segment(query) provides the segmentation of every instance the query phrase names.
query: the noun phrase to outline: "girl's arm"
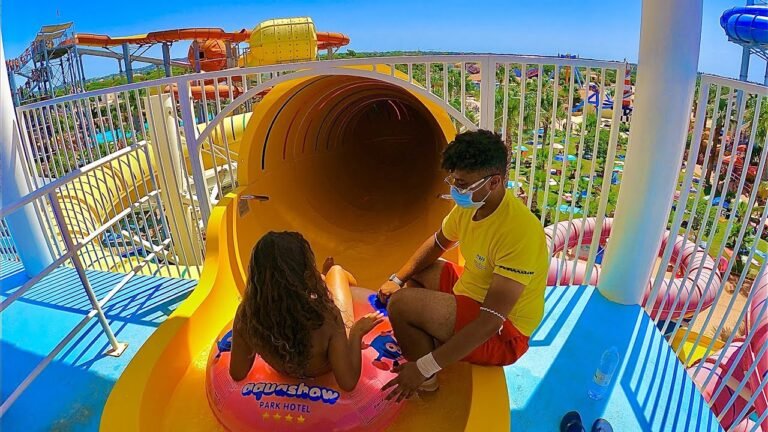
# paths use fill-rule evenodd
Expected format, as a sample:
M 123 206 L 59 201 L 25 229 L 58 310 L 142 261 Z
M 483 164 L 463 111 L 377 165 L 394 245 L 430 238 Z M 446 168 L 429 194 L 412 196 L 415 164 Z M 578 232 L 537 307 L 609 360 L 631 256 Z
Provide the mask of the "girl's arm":
M 368 314 L 357 320 L 351 328 L 348 337 L 340 316 L 337 318 L 338 323 L 331 336 L 328 349 L 330 363 L 337 382 L 342 390 L 351 392 L 355 388 L 361 373 L 361 354 L 362 338 L 383 320 L 383 315 L 377 312 Z
M 233 380 L 238 381 L 245 379 L 250 371 L 257 353 L 244 336 L 243 324 L 240 319 L 241 311 L 239 306 L 233 324 L 233 333 L 231 354 L 229 372 Z

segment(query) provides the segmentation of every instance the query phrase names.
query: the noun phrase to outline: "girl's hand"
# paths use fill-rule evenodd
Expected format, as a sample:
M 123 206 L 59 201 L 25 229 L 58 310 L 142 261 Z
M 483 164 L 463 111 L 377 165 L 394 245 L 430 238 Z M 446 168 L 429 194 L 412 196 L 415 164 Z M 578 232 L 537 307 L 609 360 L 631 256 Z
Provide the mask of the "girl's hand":
M 356 321 L 352 326 L 350 330 L 350 335 L 354 335 L 361 338 L 367 334 L 380 323 L 383 321 L 384 317 L 382 313 L 378 312 L 374 312 L 367 314 Z

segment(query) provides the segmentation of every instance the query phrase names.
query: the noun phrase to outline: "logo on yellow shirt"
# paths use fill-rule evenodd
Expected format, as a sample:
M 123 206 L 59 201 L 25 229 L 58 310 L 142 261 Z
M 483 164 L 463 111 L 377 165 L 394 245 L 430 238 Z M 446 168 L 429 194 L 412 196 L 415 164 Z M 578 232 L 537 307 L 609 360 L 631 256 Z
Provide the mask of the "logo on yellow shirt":
M 528 271 L 520 269 L 508 267 L 507 266 L 499 265 L 499 267 L 507 271 L 523 275 L 534 275 L 534 271 Z
M 475 257 L 474 262 L 475 266 L 480 270 L 485 270 L 486 268 L 486 257 L 483 256 L 479 254 L 478 253 Z

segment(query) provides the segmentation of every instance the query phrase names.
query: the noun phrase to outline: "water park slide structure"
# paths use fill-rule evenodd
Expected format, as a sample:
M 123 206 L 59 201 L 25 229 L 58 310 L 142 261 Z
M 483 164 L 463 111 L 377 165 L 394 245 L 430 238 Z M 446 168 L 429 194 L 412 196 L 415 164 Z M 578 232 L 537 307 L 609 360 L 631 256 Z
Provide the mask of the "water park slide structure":
M 262 234 L 270 230 L 296 230 L 306 235 L 319 259 L 331 255 L 355 276 L 362 287 L 377 287 L 440 223 L 452 204 L 439 198 L 444 186 L 439 166 L 439 153 L 456 132 L 450 118 L 440 106 L 400 87 L 367 78 L 334 75 L 299 78 L 276 85 L 255 108 L 242 139 L 238 172 L 239 188 L 215 205 L 208 224 L 206 257 L 198 288 L 149 339 L 123 373 L 107 401 L 101 424 L 102 430 L 222 430 L 207 402 L 205 380 L 208 354 L 221 329 L 232 319 L 240 298 L 251 249 Z M 391 431 L 438 430 L 508 430 L 509 414 L 503 370 L 458 364 L 445 370 L 441 391 L 408 403 L 394 422 Z M 288 430 L 285 423 L 274 423 L 269 430 Z M 251 199 L 254 195 L 270 197 L 267 201 Z M 455 250 L 450 258 L 459 259 Z
M 679 264 L 676 277 L 664 281 L 654 302 L 650 307 L 652 316 L 658 315 L 661 320 L 676 320 L 682 316 L 693 314 L 698 309 L 703 310 L 711 306 L 715 298 L 716 290 L 707 287 L 720 285 L 722 277 L 715 262 L 704 249 L 690 241 L 686 242 L 682 236 L 675 236 L 670 262 Z M 595 218 L 586 218 L 570 221 L 564 221 L 546 227 L 545 232 L 552 255 L 585 245 L 590 245 L 594 236 L 599 234 L 599 245 L 604 247 L 611 233 L 612 219 L 607 217 L 603 222 L 598 233 Z M 600 267 L 595 263 L 587 281 L 587 263 L 579 260 L 562 260 L 555 258 L 550 263 L 547 285 L 591 284 L 596 286 L 599 281 Z M 647 303 L 654 284 L 654 277 L 649 280 L 643 302 Z M 672 237 L 668 233 L 664 236 L 659 252 L 660 257 L 664 252 L 668 242 Z
M 78 182 L 73 182 L 69 188 L 62 189 L 57 196 L 66 223 L 73 238 L 78 241 L 87 237 L 123 209 L 127 208 L 152 189 L 148 167 L 154 158 L 151 154 L 149 162 L 143 153 L 132 152 L 121 156 L 99 169 L 92 170 L 81 177 Z M 101 248 L 100 252 L 95 254 L 87 253 L 81 256 L 84 266 L 91 269 L 113 272 L 130 272 L 139 261 L 134 255 L 137 248 L 152 249 L 140 239 L 139 233 L 126 230 L 113 230 L 101 236 L 103 241 L 91 244 L 93 248 Z M 180 267 L 171 266 L 163 270 L 162 276 L 182 276 L 186 271 Z M 152 275 L 158 268 L 152 265 L 147 265 L 139 273 Z M 136 179 L 135 173 L 141 173 L 144 175 Z M 136 186 L 132 187 L 135 180 Z
M 689 373 L 701 389 L 705 399 L 710 403 L 714 412 L 720 417 L 723 429 L 739 431 L 768 431 L 768 418 L 764 419 L 758 429 L 753 429 L 754 423 L 748 416 L 752 414 L 759 418 L 768 408 L 768 386 L 761 387 L 763 381 L 768 380 L 768 352 L 765 347 L 768 346 L 768 273 L 763 273 L 752 285 L 746 323 L 746 334 L 733 340 L 731 344 L 701 360 L 688 368 Z M 723 410 L 738 389 L 737 383 L 742 381 L 749 374 L 745 385 L 736 396 L 735 402 L 727 412 Z M 738 417 L 746 407 L 747 416 L 740 420 Z M 713 379 L 705 382 L 710 372 L 714 373 Z M 696 368 L 700 366 L 701 370 L 695 375 Z M 759 361 L 755 365 L 755 359 L 759 356 Z
M 736 386 L 744 379 L 753 363 L 768 342 L 768 274 L 764 274 L 754 282 L 747 317 L 746 336 L 737 338 L 728 346 L 716 343 L 711 344 L 719 350 L 709 355 L 701 346 L 708 346 L 712 340 L 687 330 L 688 337 L 684 341 L 680 331 L 672 342 L 673 347 L 683 345 L 681 361 L 693 361 L 687 364 L 689 372 L 716 414 L 722 417 L 721 424 L 726 430 L 751 431 L 754 424 L 747 416 L 736 424 L 739 415 L 756 392 L 760 391 L 747 413 L 757 412 L 758 418 L 768 407 L 768 387 L 760 388 L 762 380 L 768 379 L 768 353 L 763 353 L 746 385 L 736 397 L 736 402 L 725 413 L 723 409 L 736 392 Z M 697 310 L 705 310 L 713 304 L 716 294 L 716 287 L 720 285 L 722 276 L 715 262 L 704 249 L 690 241 L 686 242 L 682 236 L 672 236 L 667 232 L 658 251 L 661 256 L 671 238 L 675 238 L 670 263 L 680 262 L 676 278 L 666 279 L 649 311 L 652 316 L 658 315 L 661 320 L 676 320 L 687 316 Z M 582 225 L 582 220 L 565 221 L 544 228 L 553 255 L 584 245 L 589 245 L 594 235 L 599 235 L 599 245 L 605 246 L 611 231 L 612 219 L 605 219 L 599 233 L 595 228 L 595 218 L 587 218 Z M 588 281 L 586 262 L 578 260 L 567 260 L 563 263 L 555 257 L 551 262 L 547 285 L 588 284 L 596 285 L 599 280 L 600 267 L 595 264 Z M 643 302 L 648 302 L 654 278 L 650 278 Z M 768 418 L 759 430 L 768 430 Z M 710 372 L 714 373 L 714 379 L 708 379 Z M 700 367 L 701 371 L 694 373 Z
M 252 32 L 245 29 L 235 32 L 227 32 L 220 28 L 189 28 L 185 29 L 178 29 L 158 31 L 133 36 L 113 37 L 106 35 L 86 33 L 77 33 L 73 41 L 78 45 L 97 47 L 110 47 L 119 46 L 125 43 L 139 45 L 146 45 L 160 43 L 172 43 L 184 40 L 218 40 L 238 43 L 247 41 L 250 37 Z M 336 48 L 347 45 L 349 41 L 349 37 L 341 33 L 329 32 L 316 32 L 318 49 Z
M 311 60 L 315 58 L 317 50 L 336 49 L 349 44 L 350 38 L 345 34 L 333 32 L 317 32 L 310 18 L 271 19 L 261 23 L 252 30 L 243 29 L 235 32 L 227 32 L 219 28 L 194 28 L 166 30 L 131 36 L 115 37 L 100 34 L 78 33 L 70 40 L 64 42 L 84 46 L 108 48 L 125 44 L 136 45 L 149 45 L 158 43 L 169 44 L 184 40 L 198 41 L 198 55 L 193 46 L 189 47 L 188 58 L 190 68 L 198 61 L 202 71 L 213 71 L 225 69 L 227 65 L 227 49 L 224 43 L 235 43 L 248 42 L 249 50 L 238 61 L 239 66 L 254 66 L 292 61 Z M 229 83 L 210 80 L 200 85 L 190 86 L 191 96 L 197 100 L 205 98 L 212 99 L 223 97 L 233 99 L 242 93 L 242 84 L 238 78 Z M 174 84 L 168 90 L 178 92 Z
M 720 25 L 725 31 L 729 39 L 741 44 L 754 45 L 768 45 L 768 6 L 756 6 L 751 6 L 735 7 L 725 11 L 721 16 L 720 21 Z

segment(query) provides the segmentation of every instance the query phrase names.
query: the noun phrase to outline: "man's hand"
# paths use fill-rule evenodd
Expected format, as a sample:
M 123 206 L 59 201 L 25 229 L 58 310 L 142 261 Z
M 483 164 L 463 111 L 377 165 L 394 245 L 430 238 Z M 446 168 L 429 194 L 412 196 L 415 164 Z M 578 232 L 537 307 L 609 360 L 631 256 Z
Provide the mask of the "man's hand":
M 386 281 L 379 289 L 378 293 L 378 297 L 381 302 L 386 304 L 390 296 L 401 288 L 399 285 L 392 281 Z
M 382 392 L 390 388 L 395 387 L 387 396 L 386 399 L 391 401 L 394 397 L 398 403 L 413 396 L 419 388 L 426 380 L 419 370 L 415 362 L 410 362 L 397 366 L 392 370 L 399 375 L 391 380 L 382 387 Z

